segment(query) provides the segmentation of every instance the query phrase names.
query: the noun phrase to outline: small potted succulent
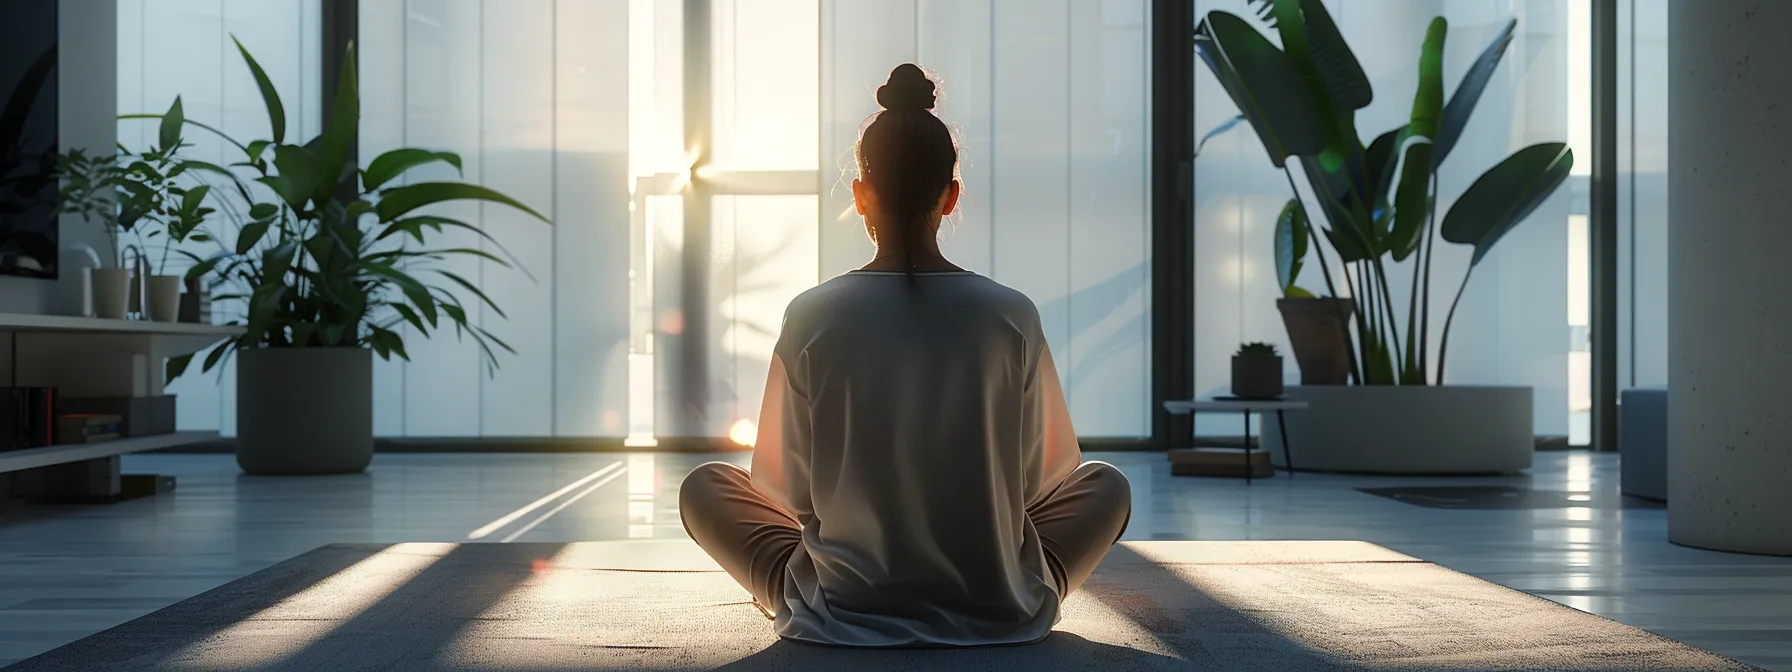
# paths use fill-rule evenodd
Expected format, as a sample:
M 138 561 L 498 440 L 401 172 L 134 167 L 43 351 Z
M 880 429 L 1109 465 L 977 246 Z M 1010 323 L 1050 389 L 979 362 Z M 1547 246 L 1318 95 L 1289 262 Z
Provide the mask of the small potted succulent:
M 1273 399 L 1283 396 L 1283 359 L 1272 344 L 1255 342 L 1243 344 L 1231 360 L 1231 391 L 1233 396 L 1245 399 Z

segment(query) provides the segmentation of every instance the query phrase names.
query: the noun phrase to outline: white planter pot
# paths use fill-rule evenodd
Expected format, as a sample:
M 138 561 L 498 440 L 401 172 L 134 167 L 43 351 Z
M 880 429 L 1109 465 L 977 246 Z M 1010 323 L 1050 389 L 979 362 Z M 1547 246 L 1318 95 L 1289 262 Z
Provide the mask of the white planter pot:
M 183 277 L 175 275 L 153 275 L 148 277 L 148 304 L 144 312 L 149 320 L 160 322 L 174 322 L 178 320 Z
M 1481 386 L 1291 386 L 1285 392 L 1289 398 L 1309 401 L 1309 409 L 1285 413 L 1291 460 L 1297 470 L 1392 474 L 1479 474 L 1516 472 L 1531 467 L 1535 446 L 1531 387 Z M 1276 466 L 1285 467 L 1283 435 L 1271 416 L 1263 425 L 1263 443 Z
M 118 268 L 96 268 L 91 270 L 91 288 L 94 313 L 96 317 L 108 319 L 125 319 L 130 306 L 132 272 L 128 269 Z
M 342 474 L 362 472 L 373 456 L 372 351 L 361 348 L 260 348 L 238 351 L 237 374 L 238 419 L 237 462 L 244 471 L 253 474 Z

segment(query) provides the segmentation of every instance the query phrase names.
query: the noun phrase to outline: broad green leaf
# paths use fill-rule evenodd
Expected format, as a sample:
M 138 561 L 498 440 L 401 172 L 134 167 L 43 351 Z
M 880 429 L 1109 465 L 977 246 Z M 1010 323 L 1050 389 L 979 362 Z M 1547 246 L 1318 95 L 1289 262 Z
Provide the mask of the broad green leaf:
M 314 197 L 320 174 L 320 163 L 317 157 L 305 148 L 292 145 L 279 145 L 274 148 L 275 155 L 274 162 L 279 175 L 288 180 L 290 193 L 281 193 L 294 208 L 299 208 L 309 199 Z M 328 200 L 327 196 L 318 199 L 319 204 Z
M 1400 179 L 1393 198 L 1395 207 L 1392 234 L 1387 246 L 1395 261 L 1403 261 L 1415 251 L 1430 211 L 1432 179 L 1434 174 L 1434 139 L 1438 131 L 1442 109 L 1442 63 L 1448 22 L 1442 17 L 1436 17 L 1431 22 L 1421 49 L 1418 68 L 1419 81 L 1409 120 L 1398 150 L 1402 153 Z
M 1309 227 L 1304 210 L 1297 199 L 1289 199 L 1277 218 L 1274 233 L 1275 262 L 1279 288 L 1286 294 L 1294 287 L 1306 255 Z
M 1339 254 L 1340 261 L 1347 263 L 1366 260 L 1379 255 L 1370 252 L 1359 238 L 1349 233 L 1343 233 L 1331 228 L 1323 228 L 1323 232 L 1335 251 Z
M 171 151 L 179 146 L 181 139 L 181 128 L 184 123 L 184 115 L 181 97 L 177 96 L 168 111 L 163 115 L 159 128 L 159 140 L 161 148 L 165 151 Z
M 265 236 L 272 222 L 265 220 L 256 220 L 243 225 L 238 234 L 236 244 L 236 254 L 248 254 Z
M 1517 19 L 1511 19 L 1465 74 L 1443 110 L 1439 130 L 1435 137 L 1436 148 L 1433 154 L 1434 164 L 1441 165 L 1461 136 L 1480 98 L 1513 38 Z
M 285 284 L 284 277 L 292 267 L 297 249 L 296 241 L 286 241 L 266 251 L 263 256 L 264 285 L 278 285 L 284 288 Z
M 383 191 L 375 210 L 382 222 L 394 221 L 420 208 L 439 203 L 466 200 L 495 202 L 513 207 L 546 222 L 550 221 L 534 210 L 510 197 L 491 189 L 473 184 L 450 182 L 422 182 L 391 188 Z
M 363 188 L 369 191 L 376 190 L 410 169 L 439 161 L 453 166 L 458 173 L 462 168 L 461 158 L 457 154 L 410 148 L 402 148 L 389 151 L 375 158 L 362 174 Z
M 1573 164 L 1573 153 L 1566 143 L 1539 143 L 1522 149 L 1481 175 L 1456 201 L 1441 223 L 1441 236 L 1449 242 L 1474 246 L 1471 267 L 1485 258 L 1495 243 L 1548 199 L 1570 174 Z
M 1321 125 L 1323 140 L 1323 147 L 1315 156 L 1324 173 L 1333 175 L 1335 180 L 1350 185 L 1352 161 L 1360 151 L 1352 117 L 1355 109 L 1334 101 L 1327 80 L 1316 60 L 1309 29 L 1305 0 L 1259 0 L 1269 4 L 1265 12 L 1281 39 L 1281 47 L 1308 89 Z M 1333 197 L 1341 196 L 1349 186 L 1333 189 Z
M 264 70 L 237 38 L 232 34 L 231 39 L 238 49 L 243 59 L 251 71 L 259 89 L 269 118 L 273 143 L 284 143 L 286 126 L 285 111 L 277 90 Z
M 256 203 L 249 209 L 249 214 L 252 219 L 259 220 L 272 219 L 279 211 L 279 207 L 273 204 L 267 203 Z
M 1228 12 L 1214 11 L 1197 27 L 1194 39 L 1197 53 L 1211 70 L 1240 111 L 1250 122 L 1273 162 L 1278 168 L 1285 165 L 1288 156 L 1313 156 L 1325 148 L 1327 132 L 1325 121 L 1310 89 L 1287 54 L 1277 49 L 1260 33 L 1241 18 Z
M 355 44 L 351 40 L 346 47 L 331 110 L 327 119 L 324 132 L 319 138 L 318 161 L 321 178 L 311 184 L 316 191 L 316 198 L 319 204 L 329 200 L 341 174 L 353 168 L 346 164 L 359 120 L 359 104 Z
M 217 365 L 227 353 L 242 345 L 245 341 L 240 336 L 235 338 L 231 339 L 212 348 L 205 361 L 202 368 L 202 372 L 208 372 L 217 366 Z
M 289 206 L 295 209 L 302 209 L 309 195 L 309 191 L 301 191 L 295 187 L 291 179 L 283 175 L 276 174 L 254 179 L 255 181 L 264 184 L 274 191 Z
M 262 159 L 262 155 L 268 147 L 277 144 L 271 141 L 265 140 L 256 140 L 247 145 L 245 152 L 248 157 L 250 166 L 257 165 Z
M 210 185 L 202 185 L 186 191 L 183 195 L 180 208 L 182 212 L 190 214 L 197 213 L 203 203 L 205 197 L 210 189 Z
M 171 357 L 168 359 L 165 365 L 165 384 L 173 381 L 185 372 L 195 355 L 190 353 Z
M 1371 197 L 1376 210 L 1386 210 L 1398 162 L 1395 151 L 1398 141 L 1406 127 L 1405 126 L 1380 134 L 1365 151 L 1365 171 L 1371 180 L 1366 191 Z M 1371 213 L 1376 215 L 1378 222 L 1381 217 L 1380 213 Z
M 405 321 L 409 323 L 420 332 L 426 334 L 430 331 L 423 322 L 416 312 L 408 306 L 401 303 L 393 303 L 392 306 L 402 317 Z
M 213 269 L 217 269 L 220 263 L 229 258 L 229 254 L 223 253 L 211 254 L 210 258 L 196 262 L 186 270 L 186 277 L 189 281 L 195 278 L 203 278 Z
M 1312 61 L 1322 80 L 1331 105 L 1338 110 L 1358 110 L 1368 107 L 1373 100 L 1373 89 L 1369 79 L 1321 0 L 1300 0 L 1299 4 L 1304 20 Z

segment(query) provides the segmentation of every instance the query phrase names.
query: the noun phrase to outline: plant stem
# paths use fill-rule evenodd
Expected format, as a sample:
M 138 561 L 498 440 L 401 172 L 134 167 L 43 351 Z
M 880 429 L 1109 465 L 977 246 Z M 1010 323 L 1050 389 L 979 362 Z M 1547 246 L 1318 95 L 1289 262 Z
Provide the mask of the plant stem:
M 1362 332 L 1362 338 L 1358 339 L 1356 344 L 1361 360 L 1362 365 L 1357 377 L 1360 384 L 1372 384 L 1370 377 L 1372 361 L 1369 352 L 1370 341 L 1374 338 L 1373 327 L 1369 321 L 1361 295 L 1357 291 L 1347 266 L 1342 274 L 1352 299 L 1352 305 L 1359 331 Z M 1345 332 L 1348 338 L 1348 327 Z
M 1419 360 L 1420 371 L 1422 375 L 1428 373 L 1429 313 L 1429 296 L 1432 262 L 1435 255 L 1437 225 L 1436 220 L 1436 206 L 1433 202 L 1425 236 L 1428 240 L 1425 245 L 1423 295 L 1420 300 L 1422 329 Z M 1437 191 L 1436 187 L 1438 179 L 1434 171 L 1433 176 L 1433 195 Z M 1436 383 L 1442 385 L 1441 367 Z M 1415 274 L 1419 270 L 1415 264 Z M 1440 362 L 1442 355 L 1440 345 Z
M 1437 384 L 1441 386 L 1444 382 L 1445 359 L 1451 326 L 1455 312 L 1465 290 L 1472 273 L 1474 267 L 1472 264 L 1464 275 L 1462 282 L 1447 314 L 1441 335 L 1437 372 Z
M 1391 365 L 1401 360 L 1402 345 L 1399 339 L 1399 330 L 1396 318 L 1396 313 L 1387 281 L 1387 274 L 1381 259 L 1378 255 L 1372 260 L 1387 321 L 1388 331 L 1388 341 L 1392 348 Z M 1398 376 L 1397 371 L 1395 375 L 1397 382 Z
M 1428 377 L 1421 367 L 1418 353 L 1424 348 L 1421 339 L 1425 338 L 1425 332 L 1419 328 L 1420 313 L 1419 308 L 1420 282 L 1425 252 L 1424 238 L 1422 234 L 1414 252 L 1411 289 L 1409 295 L 1406 356 L 1402 379 L 1403 383 L 1415 380 L 1421 385 L 1425 384 Z

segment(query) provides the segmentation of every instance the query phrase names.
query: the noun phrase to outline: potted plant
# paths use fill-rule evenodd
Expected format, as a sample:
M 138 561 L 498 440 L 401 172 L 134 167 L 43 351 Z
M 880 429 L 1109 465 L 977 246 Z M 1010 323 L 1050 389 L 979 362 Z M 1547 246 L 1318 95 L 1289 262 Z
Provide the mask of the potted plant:
M 194 255 L 189 277 L 206 277 L 224 293 L 213 300 L 239 303 L 245 332 L 207 353 L 202 368 L 211 371 L 232 355 L 238 357 L 238 463 L 246 472 L 260 474 L 320 474 L 361 472 L 372 457 L 372 355 L 409 359 L 399 327 L 407 323 L 422 337 L 448 329 L 479 344 L 489 372 L 496 372 L 496 350 L 515 351 L 472 320 L 458 292 L 464 292 L 501 317 L 504 313 L 479 287 L 440 263 L 449 258 L 472 256 L 507 267 L 505 259 L 479 249 L 431 247 L 434 235 L 450 227 L 475 232 L 501 252 L 504 247 L 468 222 L 419 212 L 435 204 L 472 200 L 507 205 L 547 222 L 538 212 L 499 192 L 464 182 L 419 182 L 394 186 L 394 179 L 411 168 L 436 162 L 460 167 L 458 155 L 405 147 L 388 151 L 359 169 L 347 159 L 360 112 L 352 43 L 347 49 L 332 109 L 322 134 L 300 145 L 286 142 L 284 106 L 263 69 L 239 42 L 238 49 L 260 89 L 270 123 L 271 137 L 244 143 L 226 137 L 245 157 L 242 163 L 278 198 L 264 203 L 240 181 L 235 186 L 251 207 L 231 246 L 208 256 Z M 168 360 L 168 377 L 178 376 L 191 364 L 191 355 Z
M 1349 318 L 1354 309 L 1354 301 L 1347 297 L 1319 297 L 1296 284 L 1308 250 L 1310 227 L 1303 204 L 1297 199 L 1290 199 L 1279 214 L 1274 231 L 1275 266 L 1282 297 L 1277 302 L 1301 375 L 1301 385 L 1341 385 L 1348 382 L 1350 371 L 1350 340 L 1348 332 Z
M 213 164 L 181 158 L 183 118 L 181 100 L 177 97 L 159 128 L 159 144 L 136 154 L 121 146 L 117 154 L 91 157 L 78 148 L 57 157 L 57 172 L 63 183 L 57 205 L 59 213 L 79 215 L 99 222 L 111 242 L 111 266 L 93 269 L 90 289 L 98 317 L 121 319 L 133 311 L 155 321 L 176 321 L 183 276 L 167 272 L 177 246 L 186 241 L 206 242 L 212 238 L 199 227 L 216 209 L 207 206 L 210 184 L 190 185 L 179 178 L 207 171 L 234 178 L 228 171 Z M 131 265 L 140 265 L 151 272 L 134 274 Z
M 1231 395 L 1243 399 L 1274 399 L 1283 395 L 1283 359 L 1272 344 L 1260 342 L 1242 344 L 1231 360 Z
M 1277 230 L 1276 253 L 1287 302 L 1298 265 L 1283 261 L 1300 257 L 1296 238 L 1312 241 L 1329 298 L 1350 298 L 1347 316 L 1326 327 L 1299 325 L 1283 310 L 1305 379 L 1316 348 L 1342 349 L 1349 387 L 1302 386 L 1289 394 L 1313 401 L 1312 410 L 1289 419 L 1289 434 L 1311 434 L 1314 440 L 1301 440 L 1304 467 L 1344 471 L 1434 472 L 1507 471 L 1529 466 L 1532 447 L 1530 387 L 1444 386 L 1450 325 L 1473 270 L 1499 240 L 1553 194 L 1570 172 L 1574 157 L 1565 143 L 1551 142 L 1524 147 L 1484 172 L 1438 221 L 1435 171 L 1449 155 L 1511 41 L 1517 21 L 1510 21 L 1469 69 L 1446 105 L 1443 97 L 1442 63 L 1447 24 L 1441 16 L 1431 22 L 1419 56 L 1419 79 L 1406 124 L 1363 143 L 1355 127 L 1356 113 L 1374 99 L 1369 80 L 1321 0 L 1250 0 L 1282 43 L 1276 47 L 1247 19 L 1222 11 L 1209 12 L 1194 31 L 1195 49 L 1249 123 L 1294 192 Z M 1443 242 L 1472 246 L 1472 258 L 1440 329 L 1435 362 L 1431 357 L 1430 270 L 1440 236 Z M 1396 305 L 1387 268 L 1409 262 L 1414 270 L 1404 312 Z M 1297 167 L 1324 217 L 1319 227 L 1296 186 Z M 1409 422 L 1388 423 L 1369 420 L 1401 407 Z M 1331 255 L 1340 263 L 1342 288 L 1333 282 Z M 1333 330 L 1338 339 L 1300 338 Z

